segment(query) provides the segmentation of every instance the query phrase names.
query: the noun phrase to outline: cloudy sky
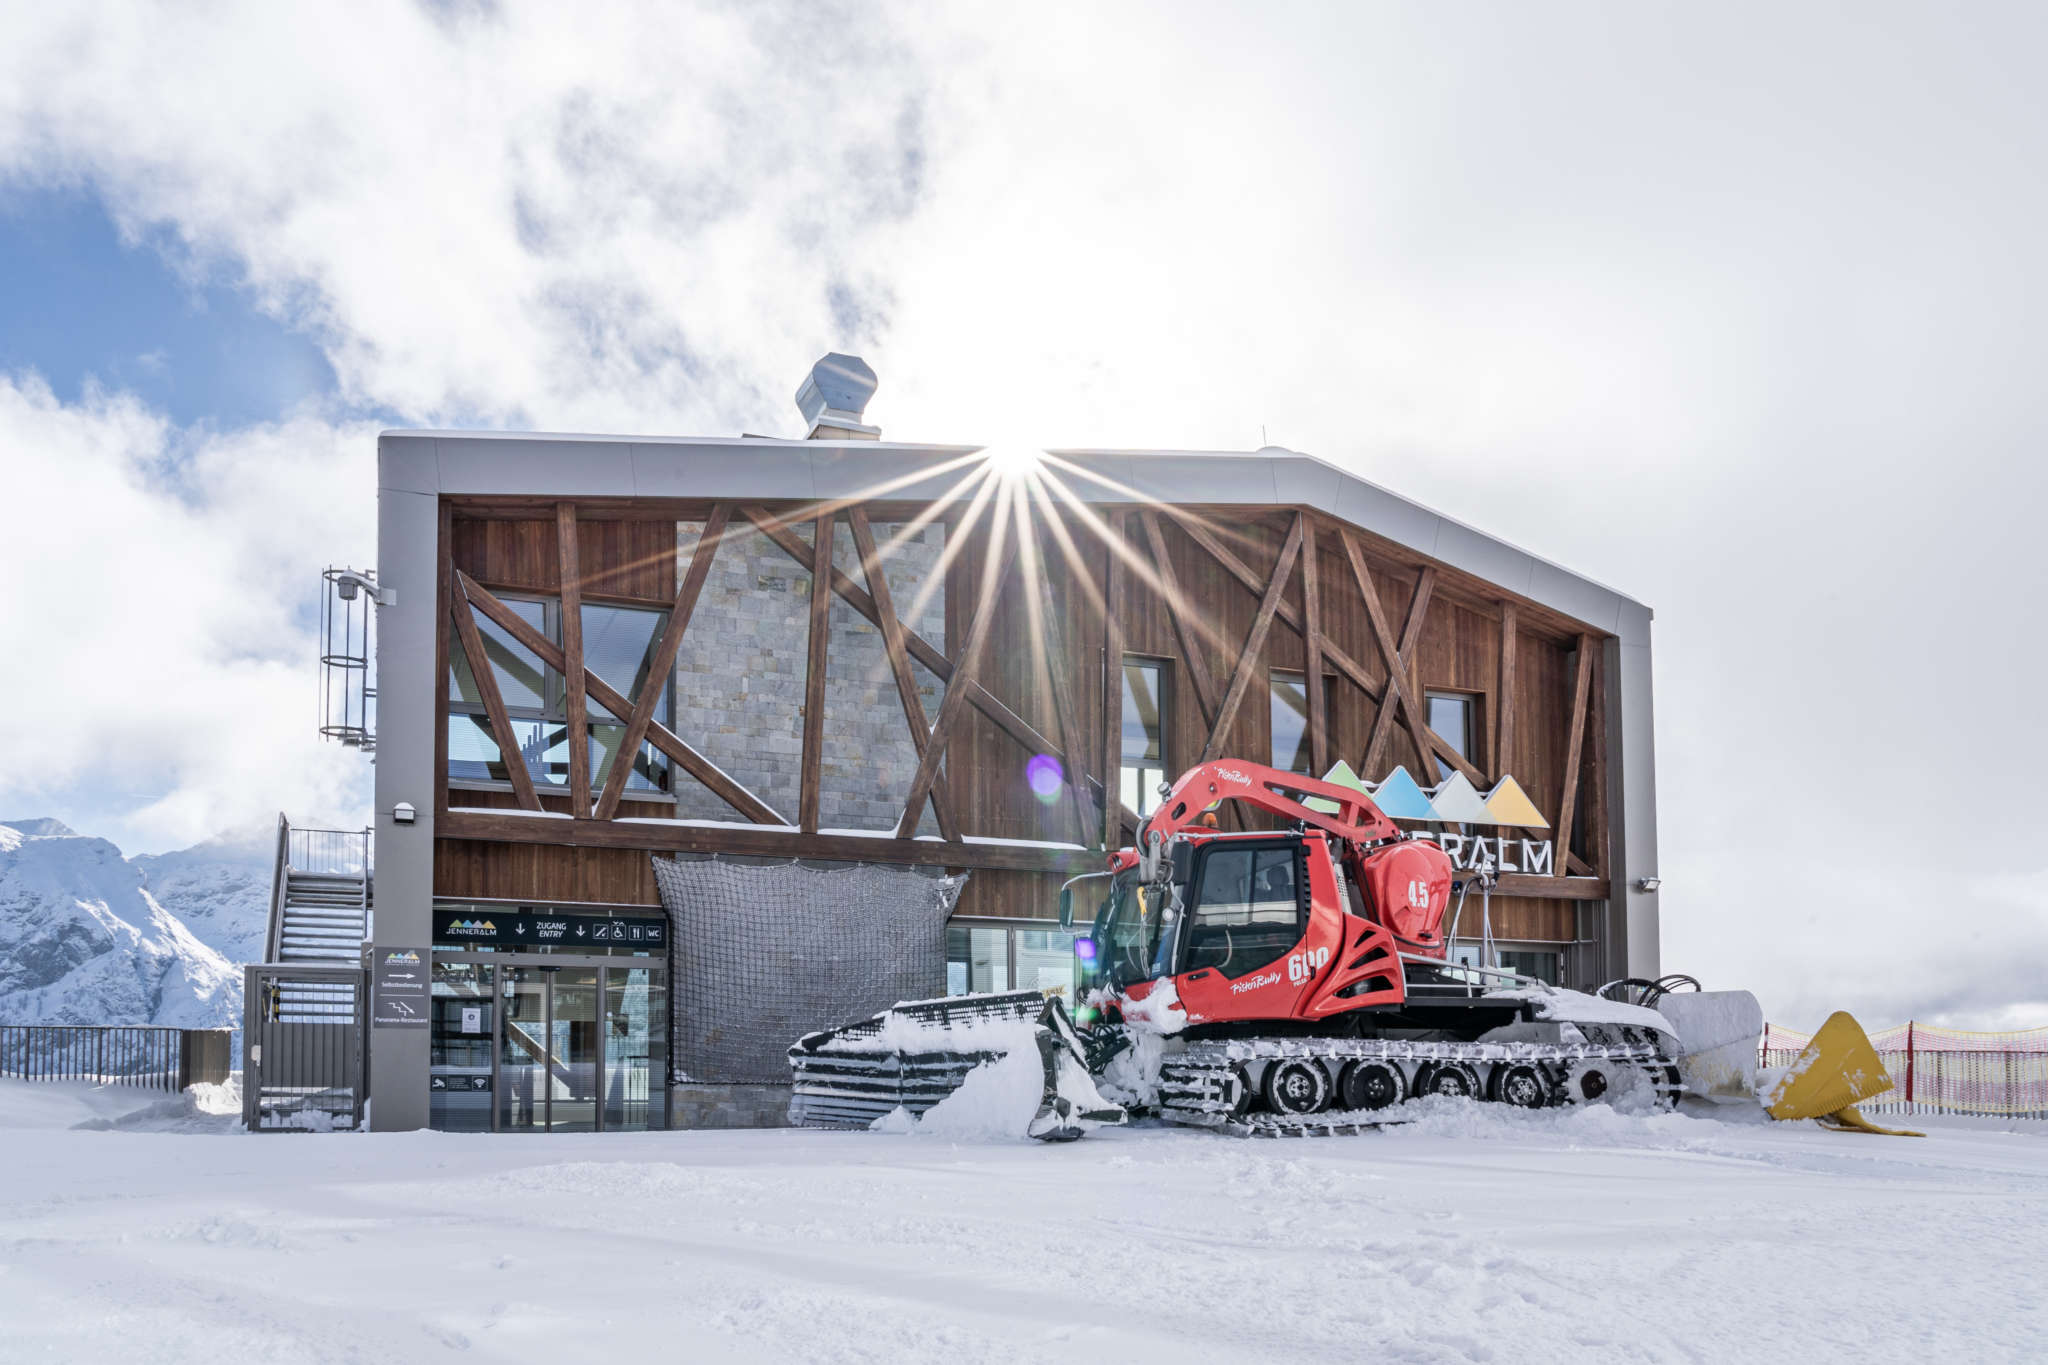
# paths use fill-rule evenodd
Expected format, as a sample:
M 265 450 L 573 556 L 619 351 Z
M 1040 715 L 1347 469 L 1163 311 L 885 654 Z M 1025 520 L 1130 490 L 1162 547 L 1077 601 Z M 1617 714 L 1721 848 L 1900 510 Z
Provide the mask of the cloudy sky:
M 373 433 L 385 424 L 800 435 L 789 393 L 821 351 L 858 350 L 883 377 L 870 417 L 902 439 L 1251 449 L 1268 439 L 1322 456 L 1645 600 L 1655 608 L 1665 965 L 1758 990 L 1774 1019 L 1811 1027 L 1827 1008 L 1982 1025 L 2048 1023 L 2048 850 L 2040 833 L 2042 536 L 2048 123 L 2032 63 L 2048 24 L 2027 7 L 1546 5 L 958 6 L 364 4 L 11 6 L 0 17 L 0 463 L 11 512 L 0 568 L 0 817 L 50 813 L 137 851 L 172 847 L 276 812 L 359 820 L 368 787 L 359 759 L 315 742 L 309 590 L 325 562 L 371 562 Z

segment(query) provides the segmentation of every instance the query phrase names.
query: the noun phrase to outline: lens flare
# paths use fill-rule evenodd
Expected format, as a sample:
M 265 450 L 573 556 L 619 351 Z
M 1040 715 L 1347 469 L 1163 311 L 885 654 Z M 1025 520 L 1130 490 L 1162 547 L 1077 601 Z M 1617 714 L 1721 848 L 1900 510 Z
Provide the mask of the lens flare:
M 1040 754 L 1030 759 L 1026 766 L 1026 780 L 1035 797 L 1043 803 L 1049 804 L 1056 800 L 1064 783 L 1064 775 L 1062 766 L 1058 759 L 1050 755 Z
M 1084 963 L 1093 963 L 1097 956 L 1097 947 L 1093 939 L 1089 937 L 1081 937 L 1076 939 L 1073 946 L 1076 957 Z
M 1022 479 L 1037 469 L 1041 462 L 1042 452 L 1023 445 L 1002 444 L 987 448 L 983 456 L 989 468 L 999 477 L 1006 480 Z

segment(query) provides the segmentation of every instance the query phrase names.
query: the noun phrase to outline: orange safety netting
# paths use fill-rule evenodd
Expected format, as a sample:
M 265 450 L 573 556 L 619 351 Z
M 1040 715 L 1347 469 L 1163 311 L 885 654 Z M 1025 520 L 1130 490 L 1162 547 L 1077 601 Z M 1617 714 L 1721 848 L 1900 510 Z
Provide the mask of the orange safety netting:
M 1996 1115 L 2048 1118 L 2048 1028 L 2002 1032 L 1974 1032 L 1910 1023 L 1872 1032 L 1869 1036 L 1894 1083 L 1892 1089 L 1859 1106 L 1879 1112 Z M 1761 1060 L 1765 1066 L 1789 1065 L 1811 1036 L 1768 1024 L 1761 1039 Z

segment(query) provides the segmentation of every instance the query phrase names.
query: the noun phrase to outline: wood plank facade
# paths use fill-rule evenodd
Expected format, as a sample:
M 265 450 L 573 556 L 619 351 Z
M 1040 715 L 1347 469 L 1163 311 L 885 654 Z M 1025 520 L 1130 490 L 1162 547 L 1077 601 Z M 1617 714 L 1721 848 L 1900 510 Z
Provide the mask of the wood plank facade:
M 1402 765 L 1425 787 L 1458 770 L 1482 790 L 1510 773 L 1549 821 L 1557 846 L 1552 874 L 1509 877 L 1492 903 L 1497 938 L 1562 943 L 1580 938 L 1575 903 L 1607 900 L 1612 859 L 1607 728 L 1601 716 L 1609 632 L 1309 506 L 1030 501 L 1027 513 L 1003 517 L 964 503 L 441 495 L 439 658 L 468 661 L 490 733 L 512 734 L 478 622 L 519 641 L 561 678 L 570 735 L 582 732 L 585 709 L 628 723 L 628 755 L 644 733 L 676 787 L 723 802 L 722 822 L 675 823 L 675 801 L 626 790 L 627 761 L 601 783 L 577 744 L 560 788 L 533 782 L 522 762 L 508 762 L 505 781 L 448 781 L 449 688 L 435 714 L 438 780 L 432 880 L 435 897 L 654 904 L 646 853 L 667 850 L 904 862 L 973 870 L 960 915 L 1048 918 L 1062 878 L 1098 867 L 1105 838 L 1126 843 L 1135 818 L 1118 801 L 1124 658 L 1159 661 L 1167 679 L 1165 770 L 1174 774 L 1206 756 L 1271 757 L 1270 675 L 1302 674 L 1309 696 L 1309 743 L 1316 766 L 1342 759 L 1373 780 Z M 778 550 L 790 581 L 807 584 L 798 622 L 803 669 L 794 704 L 763 703 L 760 729 L 796 755 L 794 797 L 744 786 L 681 707 L 663 724 L 654 699 L 703 622 L 692 617 L 722 541 L 744 534 Z M 912 748 L 895 818 L 834 831 L 820 800 L 836 751 L 826 683 L 874 672 L 870 720 L 886 716 Z M 578 602 L 667 612 L 647 677 L 605 676 L 589 664 Z M 905 616 L 916 604 L 890 588 L 890 529 L 922 524 L 943 535 L 943 639 L 929 639 Z M 1465 754 L 1428 728 L 1428 694 L 1459 693 L 1476 707 Z M 508 603 L 559 603 L 569 620 L 557 637 L 540 636 Z M 1034 790 L 1027 767 L 1041 755 L 1058 760 L 1056 790 Z M 859 631 L 870 663 L 844 656 L 839 629 Z M 935 712 L 919 695 L 920 680 L 939 696 Z M 820 563 L 838 566 L 819 590 Z

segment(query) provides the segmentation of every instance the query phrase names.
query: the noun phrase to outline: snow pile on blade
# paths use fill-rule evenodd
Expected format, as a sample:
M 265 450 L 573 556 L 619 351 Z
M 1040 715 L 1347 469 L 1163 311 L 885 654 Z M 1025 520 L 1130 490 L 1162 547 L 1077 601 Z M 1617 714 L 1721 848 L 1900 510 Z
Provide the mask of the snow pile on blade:
M 1083 1057 L 1080 1039 L 1058 1001 L 1030 991 L 903 1003 L 863 1021 L 806 1035 L 788 1050 L 794 1085 L 789 1120 L 797 1126 L 869 1127 L 886 1118 L 885 1128 L 905 1129 L 961 1089 L 972 1074 L 1019 1056 L 1031 1058 L 1038 1072 L 1035 1112 L 1019 1114 L 1023 1133 L 1048 1140 L 1069 1140 L 1100 1124 L 1123 1122 L 1124 1113 L 1097 1094 Z M 993 1074 L 975 1089 L 994 1092 Z M 978 1133 L 989 1125 L 977 1120 Z M 1003 1071 L 1019 1069 L 1013 1061 Z

